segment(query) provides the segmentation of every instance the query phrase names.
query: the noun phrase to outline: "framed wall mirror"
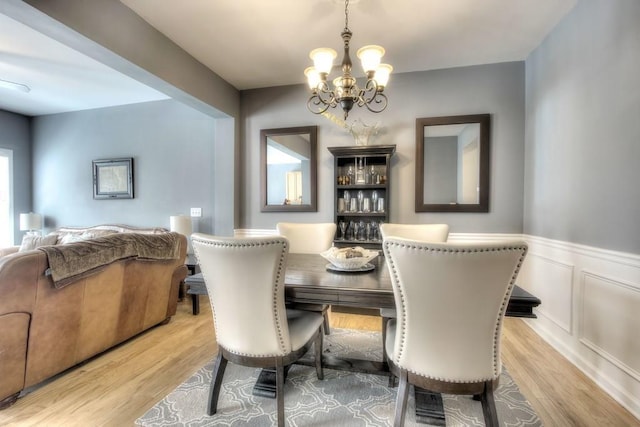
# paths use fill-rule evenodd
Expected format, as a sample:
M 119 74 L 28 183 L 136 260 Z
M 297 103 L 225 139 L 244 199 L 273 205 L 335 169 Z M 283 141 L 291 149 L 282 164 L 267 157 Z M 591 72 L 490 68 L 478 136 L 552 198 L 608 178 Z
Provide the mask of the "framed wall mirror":
M 261 190 L 262 212 L 317 212 L 317 198 L 316 194 L 317 176 L 317 126 L 299 127 L 272 129 L 264 129 L 260 131 L 261 149 Z
M 416 159 L 415 212 L 489 212 L 490 142 L 490 114 L 474 115 L 452 116 L 416 119 Z

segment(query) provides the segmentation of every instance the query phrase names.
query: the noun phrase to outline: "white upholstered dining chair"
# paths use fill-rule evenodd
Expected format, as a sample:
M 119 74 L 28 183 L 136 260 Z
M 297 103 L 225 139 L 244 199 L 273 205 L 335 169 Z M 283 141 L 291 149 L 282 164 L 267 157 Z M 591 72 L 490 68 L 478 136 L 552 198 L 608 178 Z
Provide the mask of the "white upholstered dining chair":
M 421 224 L 410 224 L 388 223 L 384 223 L 380 225 L 380 231 L 383 239 L 389 237 L 397 237 L 432 243 L 439 243 L 447 241 L 449 232 L 449 224 L 433 224 L 429 223 Z
M 380 226 L 381 237 L 384 239 L 390 237 L 398 237 L 430 243 L 443 243 L 448 241 L 449 228 L 449 224 L 430 224 L 432 223 L 417 224 L 383 223 Z M 392 308 L 380 308 L 380 314 L 382 321 L 382 337 L 384 345 L 386 337 L 386 326 L 389 320 L 396 317 L 396 310 Z M 394 378 L 390 376 L 390 386 L 393 386 Z M 383 353 L 383 358 L 386 362 L 386 354 Z
M 284 299 L 284 278 L 289 247 L 287 239 L 277 236 L 245 239 L 225 238 L 196 233 L 192 235 L 192 242 L 203 276 L 212 308 L 218 352 L 214 368 L 207 414 L 215 414 L 227 361 L 245 366 L 266 368 L 276 367 L 276 393 L 278 426 L 284 426 L 284 369 L 305 354 L 313 343 L 315 352 L 315 364 L 318 380 L 323 378 L 322 359 L 322 327 L 323 319 L 322 314 L 308 311 L 286 309 Z
M 276 226 L 278 234 L 285 237 L 289 240 L 290 248 L 290 253 L 309 254 L 318 254 L 327 250 L 332 247 L 336 231 L 336 223 L 303 223 L 279 222 Z M 295 303 L 287 306 L 298 309 L 318 312 L 322 313 L 324 320 L 324 331 L 326 335 L 330 334 L 329 314 L 328 314 L 330 306 L 326 304 L 313 304 Z
M 385 349 L 392 374 L 399 377 L 399 384 L 394 425 L 399 427 L 404 424 L 409 384 L 439 393 L 480 395 L 486 426 L 497 426 L 498 422 L 493 393 L 498 384 L 502 367 L 500 351 L 503 319 L 513 287 L 527 250 L 526 242 L 513 242 L 478 244 L 448 244 L 426 243 L 390 237 L 383 242 L 383 249 L 391 277 L 398 317 L 388 322 Z

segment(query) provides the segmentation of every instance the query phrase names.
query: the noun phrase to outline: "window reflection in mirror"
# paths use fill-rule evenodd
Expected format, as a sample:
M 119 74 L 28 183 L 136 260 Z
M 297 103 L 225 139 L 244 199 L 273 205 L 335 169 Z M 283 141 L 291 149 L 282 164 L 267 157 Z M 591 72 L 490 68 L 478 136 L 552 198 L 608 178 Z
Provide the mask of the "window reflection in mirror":
M 416 124 L 416 212 L 488 212 L 489 144 L 490 115 L 469 115 L 417 119 Z
M 274 129 L 261 130 L 262 211 L 316 211 L 316 144 L 317 126 Z

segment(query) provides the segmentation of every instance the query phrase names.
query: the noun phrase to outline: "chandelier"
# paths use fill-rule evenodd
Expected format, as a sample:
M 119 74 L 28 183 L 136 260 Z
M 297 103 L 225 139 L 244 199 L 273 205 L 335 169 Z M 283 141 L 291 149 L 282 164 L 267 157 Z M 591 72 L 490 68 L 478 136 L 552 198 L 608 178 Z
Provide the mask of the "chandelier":
M 393 69 L 391 65 L 380 63 L 385 51 L 381 46 L 373 45 L 364 46 L 357 51 L 357 56 L 361 61 L 363 69 L 366 75 L 366 81 L 363 88 L 359 88 L 355 77 L 351 75 L 352 64 L 349 54 L 349 44 L 352 34 L 348 27 L 348 10 L 349 0 L 345 0 L 345 27 L 341 34 L 344 44 L 344 54 L 341 66 L 343 74 L 333 80 L 333 91 L 327 81 L 327 80 L 338 52 L 330 48 L 320 48 L 312 50 L 309 55 L 315 65 L 306 69 L 305 75 L 312 94 L 307 103 L 307 107 L 313 114 L 322 114 L 330 107 L 335 108 L 339 103 L 343 110 L 345 121 L 354 104 L 359 107 L 366 106 L 369 111 L 376 113 L 383 111 L 387 105 L 387 97 L 383 92 Z

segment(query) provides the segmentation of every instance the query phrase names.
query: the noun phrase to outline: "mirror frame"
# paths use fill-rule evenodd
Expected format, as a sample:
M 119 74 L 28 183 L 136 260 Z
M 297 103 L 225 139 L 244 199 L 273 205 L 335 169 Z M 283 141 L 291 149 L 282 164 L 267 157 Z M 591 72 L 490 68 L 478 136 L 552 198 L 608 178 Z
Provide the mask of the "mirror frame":
M 472 115 L 451 116 L 422 118 L 416 119 L 416 158 L 415 181 L 415 212 L 489 212 L 490 164 L 490 114 Z M 480 139 L 479 144 L 480 148 L 479 163 L 479 199 L 477 204 L 424 204 L 424 127 L 429 126 L 463 124 L 480 123 Z
M 317 212 L 317 126 L 302 126 L 297 127 L 270 129 L 262 129 L 260 132 L 260 142 L 261 140 L 260 155 L 261 185 L 261 212 Z M 294 135 L 297 134 L 310 134 L 310 204 L 298 205 L 267 205 L 267 139 L 272 136 Z

